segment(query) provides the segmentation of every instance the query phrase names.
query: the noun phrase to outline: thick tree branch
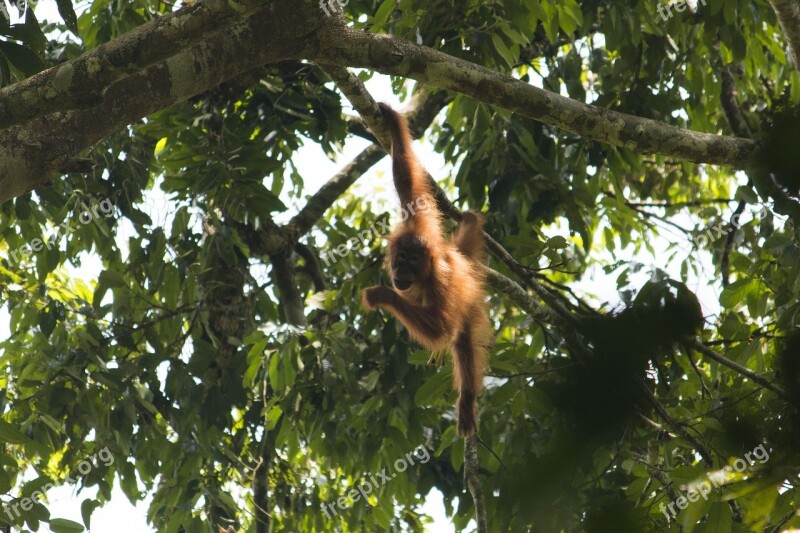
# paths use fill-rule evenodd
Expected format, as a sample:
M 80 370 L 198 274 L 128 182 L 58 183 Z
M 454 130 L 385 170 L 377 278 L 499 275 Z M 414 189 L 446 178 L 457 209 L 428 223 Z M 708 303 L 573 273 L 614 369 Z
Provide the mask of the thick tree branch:
M 170 57 L 243 19 L 265 5 L 261 0 L 206 0 L 194 3 L 166 16 L 160 17 L 73 59 L 46 70 L 0 91 L 0 129 L 55 112 L 92 106 L 102 101 L 104 89 L 116 81 Z
M 246 20 L 212 36 L 208 39 L 138 73 L 125 77 L 105 89 L 101 103 L 91 108 L 51 114 L 26 123 L 0 130 L 0 203 L 48 183 L 71 158 L 115 131 L 148 115 L 194 96 L 257 66 L 312 53 L 305 46 L 315 46 L 314 42 L 307 39 L 308 21 L 302 19 L 303 13 L 292 9 L 289 0 L 276 0 L 270 9 L 262 10 Z M 84 85 L 77 77 L 72 84 Z M 285 3 L 283 10 L 276 8 Z
M 276 253 L 269 256 L 272 267 L 272 278 L 277 290 L 279 299 L 280 307 L 284 314 L 284 318 L 287 324 L 295 326 L 300 326 L 305 325 L 306 321 L 303 301 L 295 280 L 296 273 L 292 255 L 291 249 L 287 249 Z
M 345 115 L 344 118 L 347 124 L 348 131 L 349 133 L 362 138 L 372 143 L 380 144 L 377 139 L 367 127 L 363 120 L 359 116 Z
M 788 42 L 794 66 L 797 71 L 800 72 L 800 0 L 769 0 L 772 7 L 775 12 L 785 36 Z
M 384 72 L 410 77 L 444 89 L 460 92 L 583 136 L 644 153 L 654 153 L 701 162 L 731 165 L 738 168 L 757 168 L 756 145 L 754 141 L 693 132 L 660 123 L 585 105 L 473 64 L 397 38 L 348 30 L 340 17 L 321 17 L 317 3 L 276 0 L 246 20 L 139 72 L 120 79 L 109 86 L 96 88 L 103 100 L 92 108 L 52 114 L 24 124 L 0 130 L 0 202 L 24 193 L 47 182 L 84 149 L 113 132 L 149 114 L 209 89 L 224 81 L 260 65 L 287 59 L 311 58 L 322 63 L 368 67 Z M 27 92 L 41 92 L 53 80 L 63 78 L 49 71 L 27 83 Z M 105 72 L 92 74 L 96 79 L 113 80 L 124 74 L 119 64 L 113 61 L 100 67 Z M 73 72 L 68 86 L 94 89 L 86 70 Z M 155 21 L 142 26 L 141 32 L 154 31 Z M 42 104 L 40 96 L 27 103 L 28 108 Z M 174 35 L 191 42 L 193 37 L 179 32 Z M 153 51 L 142 64 L 152 61 L 157 52 Z
M 374 69 L 384 73 L 406 77 L 438 88 L 465 94 L 485 103 L 492 104 L 584 137 L 645 154 L 655 154 L 702 163 L 709 163 L 747 169 L 759 167 L 759 159 L 756 153 L 757 145 L 755 141 L 686 130 L 657 121 L 624 114 L 585 104 L 533 86 L 525 82 L 435 50 L 389 35 L 380 35 L 346 29 L 329 35 L 330 46 L 319 48 L 319 55 L 312 59 L 319 62 Z

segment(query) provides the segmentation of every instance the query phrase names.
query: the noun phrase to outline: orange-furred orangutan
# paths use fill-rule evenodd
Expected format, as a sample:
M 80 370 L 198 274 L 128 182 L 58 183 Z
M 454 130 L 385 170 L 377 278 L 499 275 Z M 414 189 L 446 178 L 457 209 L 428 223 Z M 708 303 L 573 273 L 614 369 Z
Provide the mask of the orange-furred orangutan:
M 394 183 L 406 216 L 390 235 L 386 263 L 394 288 L 382 285 L 365 289 L 362 294 L 363 305 L 368 309 L 384 308 L 404 324 L 413 338 L 425 347 L 435 352 L 446 350 L 451 351 L 454 368 L 454 384 L 459 394 L 457 402 L 457 429 L 462 438 L 476 433 L 476 398 L 481 389 L 488 350 L 492 336 L 485 299 L 483 274 L 480 265 L 486 259 L 482 234 L 483 219 L 478 213 L 466 212 L 453 235 L 448 239 L 443 232 L 441 214 L 434 199 L 433 189 L 420 163 L 413 152 L 407 122 L 402 116 L 385 104 L 378 104 L 391 129 Z

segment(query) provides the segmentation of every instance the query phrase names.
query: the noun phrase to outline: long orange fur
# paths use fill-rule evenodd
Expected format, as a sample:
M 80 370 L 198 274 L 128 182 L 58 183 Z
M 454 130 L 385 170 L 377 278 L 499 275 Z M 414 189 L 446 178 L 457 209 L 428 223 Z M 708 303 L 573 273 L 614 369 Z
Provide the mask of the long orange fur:
M 457 402 L 457 429 L 460 436 L 469 436 L 476 432 L 476 400 L 480 391 L 492 335 L 485 299 L 484 278 L 479 264 L 485 261 L 484 241 L 482 235 L 483 219 L 478 213 L 467 212 L 450 239 L 445 237 L 442 227 L 441 214 L 436 205 L 432 189 L 422 166 L 413 151 L 407 121 L 384 103 L 379 105 L 390 126 L 392 134 L 393 179 L 403 208 L 409 215 L 390 235 L 385 263 L 394 281 L 393 260 L 407 238 L 415 237 L 425 245 L 427 263 L 407 290 L 380 286 L 365 289 L 361 296 L 366 309 L 382 308 L 390 312 L 405 325 L 411 336 L 423 346 L 435 352 L 447 350 L 451 353 L 454 366 L 454 385 L 459 394 Z

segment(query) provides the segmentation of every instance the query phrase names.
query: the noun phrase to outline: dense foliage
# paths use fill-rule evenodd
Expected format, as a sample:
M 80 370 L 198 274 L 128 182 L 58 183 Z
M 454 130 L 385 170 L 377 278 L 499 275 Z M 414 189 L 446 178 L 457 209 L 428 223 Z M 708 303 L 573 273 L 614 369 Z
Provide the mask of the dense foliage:
M 434 365 L 389 315 L 362 311 L 358 291 L 379 281 L 383 240 L 374 233 L 336 261 L 320 261 L 321 255 L 395 215 L 376 211 L 358 195 L 345 193 L 305 232 L 293 217 L 303 208 L 320 177 L 302 175 L 294 158 L 302 145 L 317 142 L 333 160 L 355 128 L 339 92 L 318 65 L 288 60 L 256 69 L 106 137 L 84 155 L 96 163 L 92 172 L 68 175 L 0 206 L 0 290 L 11 334 L 1 343 L 0 494 L 12 506 L 49 483 L 100 487 L 98 497 L 81 502 L 86 528 L 93 510 L 110 499 L 115 479 L 131 502 L 152 496 L 148 519 L 158 531 L 217 531 L 217 526 L 260 532 L 268 515 L 272 531 L 424 531 L 421 503 L 437 489 L 457 530 L 466 528 L 475 510 L 462 482 L 463 443 L 454 433 L 450 365 Z M 443 157 L 452 175 L 435 176 L 459 208 L 479 209 L 488 216 L 487 232 L 512 255 L 516 270 L 494 256 L 489 265 L 521 285 L 548 313 L 534 314 L 494 284 L 489 291 L 496 342 L 480 407 L 481 474 L 491 531 L 776 531 L 799 526 L 798 507 L 800 342 L 791 339 L 800 309 L 800 240 L 792 210 L 776 206 L 775 190 L 759 176 L 605 145 L 460 95 L 448 95 L 425 138 Z M 785 40 L 774 13 L 764 1 L 710 0 L 663 18 L 655 0 L 618 1 L 534 0 L 353 0 L 344 7 L 344 17 L 354 29 L 393 34 L 592 105 L 703 132 L 761 139 L 776 115 L 800 103 L 800 79 L 787 58 Z M 7 85 L 82 54 L 174 9 L 159 0 L 94 0 L 76 17 L 68 0 L 57 0 L 64 23 L 43 25 L 29 8 L 22 24 L 0 24 L 0 79 Z M 431 454 L 359 499 L 350 489 L 422 446 Z M 10 521 L 17 527 L 80 531 L 80 525 L 51 517 L 46 502 L 37 501 Z M 702 347 L 687 340 L 697 324 L 695 292 L 702 307 Z M 115 458 L 79 472 L 81 462 L 105 449 Z M 96 279 L 76 278 L 74 265 L 103 265 Z M 394 92 L 410 97 L 413 84 L 394 77 Z M 289 236 L 277 253 L 268 243 Z M 343 496 L 347 509 L 326 507 Z M 709 478 L 715 488 L 696 497 Z M 780 201 L 794 203 L 791 189 Z

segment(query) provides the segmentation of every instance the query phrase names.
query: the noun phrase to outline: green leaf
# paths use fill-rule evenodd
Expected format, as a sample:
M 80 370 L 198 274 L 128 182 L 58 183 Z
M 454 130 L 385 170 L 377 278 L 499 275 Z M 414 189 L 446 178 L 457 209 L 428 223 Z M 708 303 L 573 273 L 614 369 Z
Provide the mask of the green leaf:
M 707 526 L 706 531 L 717 533 L 729 533 L 732 531 L 733 517 L 729 505 L 725 502 L 714 502 L 708 514 L 706 521 Z
M 14 426 L 3 420 L 0 420 L 0 441 L 12 444 L 30 444 L 34 442 Z
M 364 389 L 368 391 L 373 391 L 377 384 L 380 377 L 380 372 L 374 370 L 361 380 L 361 384 Z
M 380 28 L 386 28 L 386 23 L 389 17 L 395 9 L 396 3 L 394 0 L 384 0 L 380 5 L 373 18 L 373 23 L 375 27 Z
M 408 356 L 408 360 L 409 364 L 416 365 L 426 365 L 430 364 L 431 360 L 431 354 L 426 350 L 418 350 Z
M 9 41 L 0 41 L 0 51 L 8 60 L 13 67 L 19 70 L 27 77 L 37 73 L 45 69 L 46 65 L 36 54 L 26 47 Z
M 562 236 L 555 236 L 548 239 L 547 242 L 547 246 L 552 249 L 562 249 L 567 248 L 569 244 L 567 240 Z
M 508 67 L 514 66 L 515 59 L 509 48 L 507 47 L 502 38 L 499 34 L 493 33 L 491 36 L 492 41 L 495 48 L 498 53 L 503 59 Z
M 278 405 L 274 405 L 267 413 L 266 420 L 266 429 L 271 431 L 275 428 L 282 414 L 282 410 Z
M 68 29 L 78 36 L 78 28 L 77 19 L 71 0 L 56 0 L 58 10 Z
M 283 383 L 279 369 L 279 363 L 281 358 L 280 353 L 276 351 L 270 354 L 269 357 L 268 373 L 269 381 L 273 391 L 281 391 L 283 388 Z
M 745 278 L 741 280 L 736 280 L 723 290 L 719 299 L 721 305 L 726 308 L 730 309 L 744 303 L 747 296 L 752 288 L 751 282 Z
M 14 201 L 15 213 L 17 217 L 21 220 L 26 220 L 30 218 L 31 212 L 31 201 L 29 195 L 18 196 Z M 2 50 L 2 42 L 0 42 L 0 50 Z
M 59 518 L 49 520 L 49 528 L 55 533 L 79 533 L 84 531 L 84 526 L 71 520 Z
M 441 370 L 435 374 L 416 391 L 415 398 L 416 405 L 431 405 L 442 400 L 451 385 L 452 373 Z
M 43 310 L 39 313 L 39 326 L 42 333 L 46 338 L 48 338 L 56 326 L 57 316 L 55 309 L 49 309 Z

